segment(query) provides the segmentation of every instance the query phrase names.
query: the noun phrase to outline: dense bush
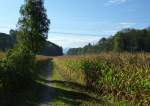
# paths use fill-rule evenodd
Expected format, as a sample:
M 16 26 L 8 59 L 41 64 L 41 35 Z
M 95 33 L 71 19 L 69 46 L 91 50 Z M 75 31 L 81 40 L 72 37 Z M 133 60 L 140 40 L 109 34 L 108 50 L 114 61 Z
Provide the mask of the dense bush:
M 29 49 L 24 46 L 19 46 L 14 49 L 9 51 L 6 56 L 0 63 L 0 79 L 2 84 L 4 88 L 17 88 L 28 86 L 33 80 L 36 74 L 34 72 L 35 64 L 34 57 L 32 53 Z

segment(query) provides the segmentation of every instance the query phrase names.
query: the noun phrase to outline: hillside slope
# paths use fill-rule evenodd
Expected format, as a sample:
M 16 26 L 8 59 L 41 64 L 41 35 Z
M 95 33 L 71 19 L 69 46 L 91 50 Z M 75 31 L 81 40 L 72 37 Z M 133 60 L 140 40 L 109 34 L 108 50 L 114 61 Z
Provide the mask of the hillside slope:
M 45 45 L 42 50 L 41 50 L 39 54 L 41 55 L 52 56 L 59 56 L 63 55 L 63 52 L 62 47 L 59 46 L 49 41 L 48 40 L 45 44 Z M 3 52 L 7 51 L 8 49 L 13 48 L 14 45 L 16 40 L 14 39 L 16 38 L 14 34 L 15 33 L 10 33 L 10 36 L 9 34 L 1 33 L 0 34 L 0 51 Z
M 5 51 L 11 48 L 12 48 L 13 45 L 13 41 L 11 36 L 7 34 L 3 33 L 0 33 L 0 51 Z

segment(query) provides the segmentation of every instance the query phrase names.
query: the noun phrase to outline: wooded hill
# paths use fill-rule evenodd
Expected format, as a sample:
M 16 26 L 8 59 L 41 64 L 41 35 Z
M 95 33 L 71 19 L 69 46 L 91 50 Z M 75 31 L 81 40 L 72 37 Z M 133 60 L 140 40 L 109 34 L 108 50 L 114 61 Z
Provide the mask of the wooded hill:
M 13 39 L 10 35 L 4 33 L 0 33 L 0 51 L 3 51 L 4 52 L 13 47 L 14 42 Z
M 101 52 L 110 52 L 108 51 L 122 52 L 126 51 L 127 52 L 150 52 L 150 28 L 140 29 L 131 29 L 127 28 L 129 29 L 124 29 L 118 32 L 113 36 L 111 36 L 107 38 L 103 38 L 98 41 L 95 45 L 90 44 L 90 43 L 82 48 L 72 48 L 66 53 L 69 55 L 73 55 L 90 54 L 97 54 Z
M 16 41 L 16 37 L 13 30 L 12 31 L 11 29 L 10 34 L 0 33 L 0 50 L 1 52 L 5 52 L 9 49 L 10 49 L 14 47 Z M 63 52 L 62 47 L 59 46 L 51 42 L 47 41 L 45 44 L 45 45 L 42 50 L 41 50 L 39 54 L 49 56 L 59 56 L 63 55 Z

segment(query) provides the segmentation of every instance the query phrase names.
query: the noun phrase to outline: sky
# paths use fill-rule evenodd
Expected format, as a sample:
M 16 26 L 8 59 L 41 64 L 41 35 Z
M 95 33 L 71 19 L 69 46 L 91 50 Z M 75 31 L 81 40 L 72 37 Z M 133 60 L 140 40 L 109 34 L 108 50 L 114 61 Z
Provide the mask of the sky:
M 48 40 L 49 40 L 61 46 L 65 49 L 70 48 L 82 47 L 90 42 L 90 43 L 95 44 L 100 38 L 104 37 L 108 37 L 115 34 L 118 31 L 124 28 L 137 28 L 141 29 L 150 26 L 150 16 L 149 12 L 150 8 L 150 0 L 45 0 L 44 4 L 47 11 L 48 18 L 51 20 L 49 35 Z M 18 19 L 20 16 L 19 11 L 20 7 L 24 2 L 24 0 L 1 0 L 0 7 L 0 32 L 9 33 L 10 28 L 11 29 L 15 29 L 17 24 Z

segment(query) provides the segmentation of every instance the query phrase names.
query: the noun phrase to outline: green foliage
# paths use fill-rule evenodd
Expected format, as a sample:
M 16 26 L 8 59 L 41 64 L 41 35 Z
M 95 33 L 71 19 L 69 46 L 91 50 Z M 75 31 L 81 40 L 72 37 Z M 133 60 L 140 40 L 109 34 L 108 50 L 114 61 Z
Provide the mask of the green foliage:
M 114 38 L 114 46 L 113 50 L 116 51 L 122 51 L 121 48 L 123 48 L 123 45 L 121 45 L 121 35 L 118 33 Z
M 21 13 L 21 17 L 18 22 L 19 28 L 19 30 L 17 38 L 19 43 L 24 43 L 24 45 L 29 46 L 27 47 L 35 53 L 37 53 L 43 46 L 48 36 L 48 33 L 50 21 L 47 17 L 46 10 L 45 11 L 43 0 L 25 0 L 25 4 L 21 7 L 20 12 Z
M 49 23 L 50 23 L 49 19 L 47 19 L 46 11 L 43 5 L 43 0 L 25 0 L 25 4 L 21 7 L 20 12 L 22 16 L 21 17 L 18 22 L 19 28 L 17 31 L 13 30 L 10 31 L 11 37 L 13 40 L 17 38 L 17 43 L 16 44 L 14 49 L 10 50 L 9 51 L 6 56 L 0 63 L 0 80 L 2 84 L 3 87 L 9 89 L 23 88 L 29 86 L 34 81 L 37 76 L 37 75 L 35 72 L 35 57 L 36 53 L 40 51 L 40 50 L 44 45 L 46 41 L 47 35 L 48 37 Z
M 35 67 L 34 55 L 33 54 L 28 48 L 22 45 L 14 49 L 9 51 L 6 56 L 1 62 L 0 67 L 0 79 L 2 84 L 4 88 L 13 89 L 14 87 L 14 89 L 18 88 L 25 87 L 31 83 L 34 79 L 36 75 L 34 71 Z
M 115 35 L 108 38 L 103 38 L 100 40 L 99 40 L 97 44 L 93 45 L 86 45 L 85 47 L 81 48 L 75 48 L 69 49 L 69 50 L 67 54 L 70 55 L 74 55 L 91 54 L 98 54 L 98 53 L 111 51 L 120 52 L 126 51 L 127 52 L 142 52 L 140 51 L 150 52 L 150 43 L 149 45 L 150 39 L 150 29 L 146 28 L 148 29 L 136 30 L 138 29 L 124 29 L 116 33 Z

